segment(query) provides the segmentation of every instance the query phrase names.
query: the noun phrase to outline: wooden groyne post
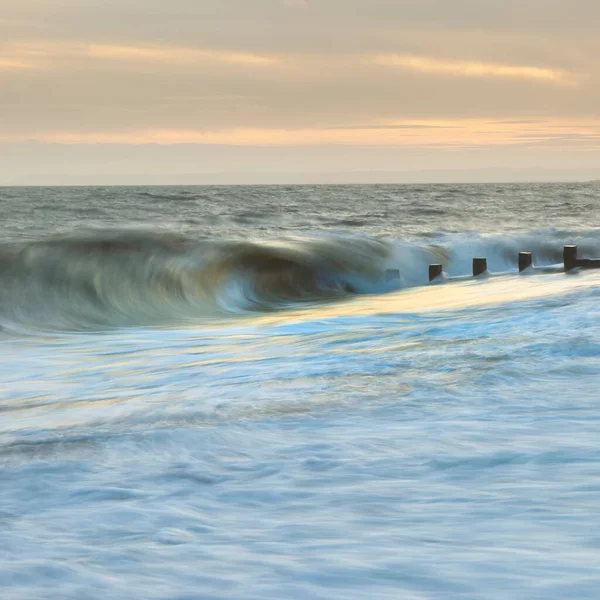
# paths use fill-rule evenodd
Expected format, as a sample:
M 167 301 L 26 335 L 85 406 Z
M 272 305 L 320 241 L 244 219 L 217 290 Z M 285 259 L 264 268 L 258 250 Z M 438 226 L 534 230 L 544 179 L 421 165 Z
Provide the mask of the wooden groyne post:
M 443 271 L 443 268 L 441 264 L 430 264 L 429 267 L 429 280 L 430 282 L 441 276 Z
M 577 256 L 578 250 L 576 245 L 565 245 L 563 249 L 563 263 L 565 272 L 569 272 L 576 268 L 587 269 L 600 268 L 600 259 L 582 259 Z M 518 268 L 520 273 L 533 266 L 533 257 L 532 253 L 523 251 L 518 253 Z M 473 258 L 473 276 L 479 276 L 487 273 L 487 259 L 483 257 Z M 429 264 L 429 282 L 433 281 L 442 275 L 443 268 L 441 264 Z
M 487 272 L 487 259 L 482 257 L 473 258 L 473 276 L 478 276 L 483 274 Z
M 571 271 L 575 268 L 591 269 L 592 268 L 600 268 L 600 259 L 579 259 L 577 256 L 578 250 L 576 245 L 568 245 L 564 246 L 563 253 L 564 270 L 567 272 Z
M 582 269 L 600 269 L 600 258 L 577 258 L 577 246 L 571 244 L 563 248 L 563 262 L 565 273 L 577 268 Z M 473 276 L 476 277 L 487 272 L 487 259 L 480 256 L 473 259 Z M 533 265 L 533 254 L 530 252 L 519 252 L 519 273 L 521 273 Z M 429 281 L 436 279 L 442 275 L 442 265 L 437 264 L 429 265 Z
M 563 249 L 563 257 L 564 271 L 568 272 L 572 270 L 576 267 L 577 257 L 577 245 L 566 245 Z
M 532 252 L 519 252 L 518 259 L 518 264 L 519 272 L 523 272 L 528 268 L 532 266 Z

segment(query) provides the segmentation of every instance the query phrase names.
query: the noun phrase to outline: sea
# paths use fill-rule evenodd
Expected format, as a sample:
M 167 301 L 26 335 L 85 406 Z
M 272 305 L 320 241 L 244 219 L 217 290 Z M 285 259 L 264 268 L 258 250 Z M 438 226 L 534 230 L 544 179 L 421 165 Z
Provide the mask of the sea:
M 563 271 L 562 246 L 575 243 L 581 258 L 600 258 L 600 182 L 557 184 L 0 188 L 0 597 L 4 600 L 388 599 L 535 600 L 599 598 L 600 588 L 600 270 Z M 518 273 L 518 252 L 532 252 L 534 267 Z M 472 277 L 472 258 L 487 257 L 488 273 Z M 441 263 L 444 275 L 429 283 L 428 265 Z

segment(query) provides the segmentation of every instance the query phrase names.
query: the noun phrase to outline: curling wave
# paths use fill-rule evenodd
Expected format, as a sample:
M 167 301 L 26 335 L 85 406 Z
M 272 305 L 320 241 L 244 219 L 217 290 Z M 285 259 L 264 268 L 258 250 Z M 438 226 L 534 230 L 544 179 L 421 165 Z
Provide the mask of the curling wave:
M 150 232 L 122 231 L 102 231 L 0 247 L 0 314 L 3 321 L 51 329 L 79 330 L 97 327 L 160 324 L 218 314 L 273 310 L 293 303 L 334 300 L 354 294 L 385 291 L 385 265 L 392 253 L 389 244 L 374 239 L 327 236 L 260 242 L 205 242 L 181 235 Z
M 472 255 L 487 256 L 491 270 L 514 269 L 518 250 L 533 250 L 538 264 L 560 263 L 562 244 L 578 243 L 584 253 L 600 257 L 600 230 L 582 232 L 547 232 L 509 236 L 438 236 L 420 243 L 383 240 L 360 236 L 326 234 L 261 241 L 208 242 L 177 234 L 119 230 L 94 232 L 25 243 L 0 246 L 0 321 L 7 329 L 18 325 L 47 330 L 80 330 L 110 327 L 146 325 L 165 325 L 224 314 L 274 310 L 303 302 L 322 302 L 342 299 L 353 295 L 379 293 L 426 283 L 428 263 L 441 262 L 449 275 L 468 274 Z M 400 277 L 389 278 L 388 269 L 398 270 Z

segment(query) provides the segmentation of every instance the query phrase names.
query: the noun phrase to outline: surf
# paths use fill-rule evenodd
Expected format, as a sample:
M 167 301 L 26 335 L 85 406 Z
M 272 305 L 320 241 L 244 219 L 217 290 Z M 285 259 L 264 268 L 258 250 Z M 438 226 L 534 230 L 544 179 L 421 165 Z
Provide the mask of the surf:
M 473 256 L 486 255 L 491 271 L 514 270 L 519 250 L 533 251 L 537 265 L 560 263 L 563 243 L 577 243 L 583 254 L 600 255 L 600 230 L 535 232 L 510 235 L 433 235 L 415 241 L 327 232 L 274 238 L 239 240 L 209 240 L 179 233 L 145 230 L 95 230 L 0 246 L 0 322 L 6 328 L 17 324 L 44 330 L 84 330 L 132 326 L 170 325 L 209 318 L 272 312 L 299 305 L 329 304 L 362 295 L 373 295 L 428 284 L 428 264 L 441 263 L 449 277 L 468 274 Z M 389 279 L 389 269 L 397 271 L 400 277 Z

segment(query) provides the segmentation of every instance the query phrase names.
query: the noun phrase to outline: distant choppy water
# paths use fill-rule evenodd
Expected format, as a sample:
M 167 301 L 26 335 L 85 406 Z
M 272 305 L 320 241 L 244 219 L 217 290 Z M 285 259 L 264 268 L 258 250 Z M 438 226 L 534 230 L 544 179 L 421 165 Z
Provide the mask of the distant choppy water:
M 505 599 L 598 598 L 600 576 L 600 271 L 566 275 L 549 267 L 560 262 L 563 244 L 577 243 L 583 256 L 600 257 L 600 184 L 529 185 L 104 188 L 0 188 L 0 594 L 3 599 L 249 599 L 416 598 Z M 518 276 L 515 261 L 519 250 L 532 250 L 539 270 Z M 492 277 L 468 279 L 472 256 L 487 256 Z M 450 281 L 428 285 L 427 264 L 440 261 Z

